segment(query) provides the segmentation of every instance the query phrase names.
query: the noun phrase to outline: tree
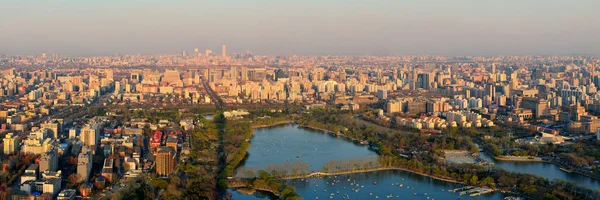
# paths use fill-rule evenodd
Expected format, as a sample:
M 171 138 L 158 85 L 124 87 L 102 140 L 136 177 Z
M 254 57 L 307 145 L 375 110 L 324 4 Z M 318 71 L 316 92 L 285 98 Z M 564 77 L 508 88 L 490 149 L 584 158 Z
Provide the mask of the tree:
M 494 183 L 494 179 L 491 177 L 489 176 L 487 177 L 482 180 L 481 179 L 481 184 L 488 185 L 486 186 L 493 187 Z
M 532 185 L 521 184 L 519 188 L 520 188 L 520 190 L 527 194 L 531 195 L 532 194 L 536 193 L 537 191 L 536 187 Z
M 168 182 L 162 179 L 155 178 L 150 181 L 150 185 L 155 188 L 162 189 L 167 189 L 167 187 L 169 184 Z
M 473 175 L 470 180 L 470 182 L 472 185 L 476 185 L 478 183 L 478 179 L 477 175 Z

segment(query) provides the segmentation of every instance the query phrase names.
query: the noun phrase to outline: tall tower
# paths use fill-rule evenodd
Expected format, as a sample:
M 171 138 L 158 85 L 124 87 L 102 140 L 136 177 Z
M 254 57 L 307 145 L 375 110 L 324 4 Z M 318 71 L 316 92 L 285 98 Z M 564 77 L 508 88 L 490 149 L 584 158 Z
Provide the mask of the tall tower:
M 226 45 L 222 45 L 222 56 L 223 58 L 227 58 Z

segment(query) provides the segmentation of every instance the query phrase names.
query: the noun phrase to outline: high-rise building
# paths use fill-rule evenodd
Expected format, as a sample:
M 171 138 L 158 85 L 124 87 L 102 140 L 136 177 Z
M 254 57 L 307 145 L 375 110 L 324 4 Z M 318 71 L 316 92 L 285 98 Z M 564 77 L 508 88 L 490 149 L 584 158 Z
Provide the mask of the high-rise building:
M 99 139 L 99 135 L 95 129 L 90 125 L 86 126 L 87 127 L 82 128 L 80 134 L 81 140 L 85 145 L 90 146 L 96 145 Z
M 113 69 L 107 69 L 105 70 L 106 76 L 106 78 L 109 80 L 114 80 L 114 73 Z
M 17 140 L 17 136 L 13 136 L 13 134 L 11 133 L 7 133 L 3 139 L 4 149 L 4 153 L 5 155 L 12 154 L 16 152 L 17 152 L 18 143 Z
M 382 100 L 388 99 L 387 98 L 387 90 L 385 90 L 379 89 L 377 92 L 377 97 Z
M 392 113 L 403 112 L 402 106 L 403 102 L 396 100 L 392 100 L 388 102 L 387 102 L 386 106 L 386 110 L 388 113 Z
M 241 78 L 239 78 L 243 81 L 249 80 L 248 79 L 248 71 L 246 67 L 242 67 L 241 72 Z
M 173 148 L 169 147 L 163 147 L 158 150 L 156 157 L 156 173 L 161 176 L 165 176 L 168 175 L 174 171 L 175 167 L 175 151 Z
M 230 75 L 232 79 L 236 80 L 238 76 L 237 69 L 237 67 L 231 67 L 230 70 Z
M 91 172 L 92 166 L 92 155 L 90 149 L 89 150 L 87 146 L 83 146 L 82 150 L 78 156 L 78 162 L 77 171 L 78 181 L 83 182 L 88 180 Z
M 47 171 L 54 172 L 58 169 L 58 156 L 56 150 L 51 150 L 41 155 L 41 159 L 40 157 L 40 171 L 43 172 Z
M 418 74 L 417 78 L 419 86 L 418 84 L 419 89 L 420 88 L 426 89 L 430 89 L 434 80 L 434 76 L 436 76 L 432 73 L 420 73 L 422 74 Z
M 162 82 L 165 82 L 170 84 L 175 83 L 181 82 L 181 77 L 179 71 L 176 69 L 171 69 L 173 70 L 167 69 L 164 74 L 163 79 L 162 77 Z
M 51 120 L 51 121 L 41 124 L 40 127 L 42 129 L 49 129 L 50 131 L 50 133 L 49 133 L 54 139 L 58 139 L 60 135 L 62 124 L 59 120 Z
M 226 45 L 222 45 L 222 56 L 223 58 L 227 58 L 227 56 Z

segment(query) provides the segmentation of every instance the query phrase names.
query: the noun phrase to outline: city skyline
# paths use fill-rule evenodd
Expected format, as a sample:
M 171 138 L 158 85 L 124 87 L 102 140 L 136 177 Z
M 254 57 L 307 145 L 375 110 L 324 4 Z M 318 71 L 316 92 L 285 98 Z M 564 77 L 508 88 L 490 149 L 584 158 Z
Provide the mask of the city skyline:
M 555 1 L 534 1 L 484 2 L 469 0 L 451 2 L 431 1 L 378 1 L 368 2 L 352 1 L 348 2 L 336 1 L 319 2 L 313 1 L 292 2 L 262 1 L 255 2 L 231 1 L 186 2 L 180 1 L 166 3 L 157 1 L 145 2 L 136 1 L 118 2 L 114 1 L 90 2 L 63 1 L 59 3 L 39 2 L 32 4 L 20 2 L 4 2 L 0 22 L 6 27 L 0 35 L 0 55 L 37 55 L 43 52 L 74 56 L 87 56 L 125 54 L 161 54 L 185 51 L 191 52 L 194 48 L 219 50 L 222 44 L 230 45 L 229 52 L 244 52 L 248 50 L 261 55 L 343 55 L 355 56 L 372 55 L 378 56 L 427 54 L 449 56 L 483 55 L 600 55 L 600 42 L 595 35 L 600 28 L 591 24 L 600 19 L 600 15 L 592 10 L 600 5 L 597 1 L 582 0 L 577 2 Z

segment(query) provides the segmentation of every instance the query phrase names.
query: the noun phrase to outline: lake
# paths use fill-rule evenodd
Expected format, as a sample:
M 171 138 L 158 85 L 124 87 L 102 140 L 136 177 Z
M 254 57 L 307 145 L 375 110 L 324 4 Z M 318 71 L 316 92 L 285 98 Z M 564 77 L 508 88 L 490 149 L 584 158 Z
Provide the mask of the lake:
M 459 199 L 458 193 L 452 193 L 447 190 L 458 188 L 462 185 L 442 181 L 403 171 L 379 171 L 373 172 L 343 175 L 335 177 L 329 177 L 287 180 L 305 200 L 312 199 L 342 199 L 346 195 L 351 199 L 384 199 L 389 196 L 394 199 Z M 374 157 L 377 154 L 364 145 L 356 144 L 343 138 L 339 138 L 313 130 L 301 128 L 296 125 L 281 125 L 273 127 L 256 129 L 251 142 L 251 146 L 248 150 L 249 155 L 241 167 L 258 169 L 271 164 L 277 164 L 300 161 L 310 164 L 309 170 L 318 171 L 330 160 Z M 248 195 L 229 189 L 234 199 L 248 200 L 255 199 L 270 199 L 267 195 L 259 193 Z M 503 193 L 494 193 L 478 197 L 462 196 L 461 199 L 485 199 L 496 200 L 503 199 Z
M 560 179 L 572 182 L 578 185 L 594 189 L 600 189 L 600 181 L 579 174 L 573 173 L 568 173 L 563 171 L 556 165 L 550 163 L 540 162 L 517 162 L 505 161 L 497 160 L 490 156 L 482 152 L 478 155 L 482 158 L 494 163 L 494 167 L 495 166 L 502 168 L 508 171 L 533 174 L 547 178 L 550 180 L 556 179 Z

